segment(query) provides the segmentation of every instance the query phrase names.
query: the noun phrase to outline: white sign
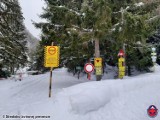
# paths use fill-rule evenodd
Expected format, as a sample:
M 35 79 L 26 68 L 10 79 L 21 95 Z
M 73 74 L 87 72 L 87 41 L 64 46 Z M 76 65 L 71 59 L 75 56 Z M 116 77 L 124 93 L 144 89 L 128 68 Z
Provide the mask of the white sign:
M 150 54 L 153 56 L 156 56 L 158 54 L 154 52 Z
M 155 52 L 156 50 L 155 46 L 154 48 L 153 46 L 152 51 Z
M 150 57 L 152 58 L 152 62 L 156 62 L 157 57 L 155 56 Z
M 84 70 L 86 71 L 84 72 L 91 73 L 94 69 L 94 68 L 93 64 L 89 63 L 85 64 Z

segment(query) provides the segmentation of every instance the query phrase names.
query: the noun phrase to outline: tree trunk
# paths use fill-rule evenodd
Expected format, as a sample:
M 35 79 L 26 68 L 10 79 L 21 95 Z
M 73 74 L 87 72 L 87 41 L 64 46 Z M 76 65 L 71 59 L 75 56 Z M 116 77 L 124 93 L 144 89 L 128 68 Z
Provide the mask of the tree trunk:
M 131 68 L 128 64 L 128 76 L 131 76 Z
M 100 57 L 100 52 L 99 43 L 99 39 L 96 38 L 95 41 L 95 56 L 96 58 Z M 101 80 L 102 76 L 103 75 L 96 75 L 96 80 L 99 81 Z M 95 69 L 96 69 L 96 68 L 95 67 Z
M 10 68 L 10 72 L 13 76 L 13 66 L 11 64 Z

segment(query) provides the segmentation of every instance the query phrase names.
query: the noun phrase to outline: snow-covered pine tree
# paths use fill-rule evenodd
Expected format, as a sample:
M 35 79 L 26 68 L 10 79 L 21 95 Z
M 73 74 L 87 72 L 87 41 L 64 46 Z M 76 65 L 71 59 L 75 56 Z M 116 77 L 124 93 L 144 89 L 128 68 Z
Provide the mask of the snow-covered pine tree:
M 120 48 L 121 50 L 125 44 L 126 50 L 126 61 L 128 68 L 130 68 L 130 66 L 135 66 L 139 70 L 147 70 L 149 66 L 153 65 L 152 64 L 150 54 L 150 50 L 147 45 L 146 42 L 147 38 L 152 34 L 153 34 L 158 26 L 159 22 L 159 15 L 157 15 L 155 11 L 159 5 L 159 1 L 155 1 L 144 3 L 138 0 L 135 2 L 131 1 L 126 4 L 127 5 L 123 6 L 116 7 L 120 10 L 113 11 L 113 15 L 115 16 L 113 20 L 117 22 L 113 25 L 112 32 L 113 35 L 111 35 L 114 42 L 111 42 L 115 45 L 113 45 L 113 49 L 116 49 L 117 53 Z M 129 75 L 130 73 L 130 69 L 127 70 L 129 70 Z M 117 56 L 116 54 L 114 55 Z
M 39 50 L 36 52 L 38 52 L 37 57 L 37 68 L 43 68 L 43 61 L 39 61 L 39 57 L 43 59 L 43 49 L 44 45 L 51 45 L 52 40 L 54 43 L 54 45 L 60 45 L 61 49 L 61 63 L 67 63 L 67 65 L 69 68 L 69 69 L 73 71 L 75 66 L 81 64 L 82 60 L 83 60 L 82 56 L 85 57 L 86 60 L 88 56 L 85 55 L 89 52 L 85 50 L 82 50 L 82 46 L 83 40 L 81 39 L 80 38 L 78 34 L 79 31 L 76 30 L 80 29 L 78 27 L 81 22 L 80 16 L 81 2 L 82 1 L 76 0 L 78 1 L 73 0 L 71 1 L 61 0 L 57 1 L 49 0 L 45 0 L 47 4 L 47 6 L 44 10 L 44 15 L 43 13 L 40 17 L 45 19 L 48 21 L 45 23 L 40 23 L 36 24 L 35 23 L 36 27 L 41 28 L 43 33 L 42 33 Z
M 76 0 L 68 1 L 58 0 L 60 1 L 54 1 L 46 0 L 47 6 L 46 10 L 45 8 L 45 13 L 41 15 L 41 17 L 47 19 L 48 23 L 42 23 L 36 24 L 36 26 L 41 28 L 43 32 L 43 34 L 42 39 L 46 39 L 41 41 L 46 41 L 45 45 L 50 44 L 52 40 L 59 43 L 61 46 L 61 53 L 62 59 L 68 63 L 68 67 L 72 66 L 71 69 L 73 69 L 78 65 L 84 65 L 84 61 L 86 61 L 87 62 L 90 58 L 94 56 L 94 50 L 93 45 L 95 40 L 96 48 L 96 57 L 100 57 L 99 46 L 99 39 L 107 32 L 109 27 L 111 27 L 111 23 L 110 19 L 111 13 L 110 9 L 107 5 L 107 1 L 101 0 L 98 1 L 94 0 L 88 0 L 80 1 Z M 88 49 L 91 47 L 93 49 Z
M 1 64 L 6 68 L 12 73 L 14 73 L 14 69 L 20 67 L 18 66 L 24 65 L 27 61 L 26 49 L 25 45 L 26 45 L 24 30 L 23 18 L 20 6 L 18 0 L 1 0 L 0 5 L 0 13 L 1 17 L 0 18 L 0 56 L 1 60 L 0 64 Z
M 41 28 L 43 33 L 42 38 L 40 50 L 41 50 L 39 57 L 43 59 L 43 53 L 42 49 L 44 45 L 50 45 L 52 41 L 57 45 L 59 44 L 61 47 L 61 62 L 65 62 L 69 63 L 68 67 L 73 69 L 82 62 L 83 66 L 87 59 L 93 57 L 106 56 L 112 57 L 114 62 L 117 63 L 117 55 L 120 48 L 121 50 L 125 42 L 126 48 L 127 55 L 133 55 L 131 56 L 127 56 L 129 63 L 126 64 L 129 66 L 134 66 L 138 65 L 139 68 L 144 69 L 150 65 L 150 56 L 148 56 L 146 48 L 143 48 L 142 44 L 145 45 L 146 38 L 154 31 L 157 23 L 158 17 L 154 11 L 159 6 L 159 1 L 157 0 L 148 3 L 144 3 L 138 0 L 132 1 L 134 0 L 80 0 L 82 1 L 74 0 L 68 1 L 62 0 L 45 0 L 48 6 L 44 9 L 44 13 L 40 17 L 45 19 L 48 21 L 45 23 L 35 23 L 36 27 Z M 142 49 L 136 48 L 133 48 L 138 46 L 134 45 L 141 42 Z M 96 50 L 94 53 L 94 42 L 96 45 Z M 98 44 L 100 43 L 100 51 L 99 49 Z M 43 66 L 43 63 L 40 64 Z M 89 45 L 91 49 L 89 49 Z

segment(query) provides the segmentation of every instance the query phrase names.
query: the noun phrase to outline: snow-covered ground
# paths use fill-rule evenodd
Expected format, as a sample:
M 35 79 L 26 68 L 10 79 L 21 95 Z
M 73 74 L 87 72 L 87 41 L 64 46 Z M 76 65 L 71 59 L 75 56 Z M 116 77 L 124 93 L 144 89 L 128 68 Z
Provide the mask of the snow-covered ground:
M 71 74 L 67 73 L 65 68 L 53 70 L 53 76 L 52 97 L 48 98 L 49 77 L 49 73 L 38 75 L 25 77 L 22 81 L 6 80 L 0 80 L 0 120 L 34 120 L 32 119 L 41 120 L 148 120 L 153 119 L 157 120 L 160 119 L 160 114 L 158 114 L 156 118 L 150 118 L 147 114 L 147 110 L 150 105 L 155 105 L 160 110 L 160 74 L 160 66 L 156 66 L 156 71 L 153 73 L 147 73 L 132 77 L 126 77 L 122 80 L 120 79 L 108 79 L 100 81 L 91 80 L 90 82 L 83 77 L 80 79 L 74 78 Z

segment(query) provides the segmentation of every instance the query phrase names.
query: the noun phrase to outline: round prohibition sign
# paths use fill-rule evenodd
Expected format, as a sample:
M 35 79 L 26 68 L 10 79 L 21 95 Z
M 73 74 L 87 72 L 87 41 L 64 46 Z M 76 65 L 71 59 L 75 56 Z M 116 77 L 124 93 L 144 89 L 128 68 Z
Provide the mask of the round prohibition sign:
M 89 63 L 87 63 L 86 65 L 85 63 L 84 69 L 86 73 L 91 73 L 94 69 L 94 68 L 93 64 Z
M 56 47 L 52 46 L 48 48 L 48 52 L 50 55 L 54 55 L 56 52 Z

